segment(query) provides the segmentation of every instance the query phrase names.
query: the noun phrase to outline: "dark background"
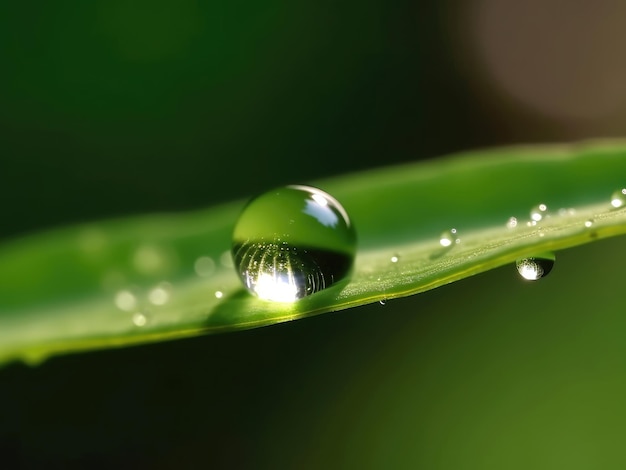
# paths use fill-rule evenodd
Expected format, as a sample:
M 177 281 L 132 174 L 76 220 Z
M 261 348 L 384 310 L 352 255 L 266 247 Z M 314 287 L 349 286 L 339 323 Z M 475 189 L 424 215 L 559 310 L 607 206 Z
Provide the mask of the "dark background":
M 0 239 L 71 223 L 139 213 L 192 209 L 249 196 L 274 186 L 494 145 L 619 135 L 626 120 L 623 87 L 626 83 L 620 19 L 625 17 L 620 3 L 600 2 L 591 10 L 582 2 L 513 2 L 397 1 L 211 2 L 188 0 L 5 2 L 0 6 L 0 193 L 4 213 Z M 363 410 L 346 399 L 354 372 L 367 387 L 384 387 L 384 373 L 368 379 L 368 364 L 377 361 L 377 340 L 411 322 L 415 331 L 443 328 L 459 319 L 451 308 L 448 318 L 414 317 L 432 303 L 441 309 L 450 287 L 385 307 L 384 317 L 378 305 L 255 331 L 53 359 L 34 369 L 16 363 L 0 371 L 0 445 L 3 455 L 27 467 L 142 465 L 183 468 L 199 462 L 227 468 L 260 467 L 319 468 L 317 464 L 345 464 L 338 436 L 353 435 L 368 426 L 358 418 Z M 453 295 L 465 295 L 482 282 L 478 278 Z M 353 391 L 366 402 L 371 389 Z M 344 422 L 323 417 L 335 410 Z M 376 455 L 373 433 L 367 448 Z M 349 408 L 347 414 L 336 410 L 342 403 Z M 387 463 L 364 459 L 375 467 Z

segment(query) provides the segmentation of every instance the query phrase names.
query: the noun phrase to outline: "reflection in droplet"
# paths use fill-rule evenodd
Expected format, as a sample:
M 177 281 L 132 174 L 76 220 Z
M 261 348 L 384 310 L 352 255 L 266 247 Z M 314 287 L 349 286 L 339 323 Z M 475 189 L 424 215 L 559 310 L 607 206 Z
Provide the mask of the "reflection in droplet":
M 392 263 L 397 263 L 399 260 L 399 256 L 397 255 L 393 255 L 390 259 Z
M 615 208 L 619 208 L 625 205 L 626 203 L 626 188 L 622 188 L 624 189 L 617 190 L 612 194 L 611 199 L 611 205 Z
M 444 247 L 448 247 L 455 243 L 460 243 L 460 239 L 458 237 L 457 231 L 456 227 L 451 229 L 443 232 L 440 236 L 440 245 Z
M 518 221 L 516 217 L 510 217 L 507 222 L 506 224 L 507 228 L 511 228 L 510 229 L 517 227 L 518 223 Z
M 588 228 L 592 226 L 593 224 L 593 220 L 591 219 L 589 219 L 584 222 L 584 226 Z
M 388 299 L 383 299 L 379 301 L 380 304 L 384 306 L 385 304 L 386 306 L 387 300 Z
M 135 312 L 132 317 L 132 321 L 135 325 L 139 327 L 144 326 L 148 323 L 148 318 L 145 314 L 140 312 Z
M 128 290 L 121 290 L 116 293 L 114 300 L 115 305 L 121 310 L 127 311 L 131 311 L 135 309 L 137 302 L 137 300 L 134 294 Z
M 222 291 L 218 290 L 215 293 L 215 297 L 219 299 L 223 298 L 223 294 L 224 295 Z
M 555 260 L 555 255 L 552 253 L 545 253 L 538 256 L 519 259 L 516 262 L 516 267 L 520 275 L 525 279 L 535 281 L 549 274 L 553 267 Z
M 194 269 L 197 275 L 201 277 L 210 277 L 214 273 L 216 268 L 215 263 L 211 257 L 206 256 L 202 256 L 197 258 L 194 264 Z
M 356 249 L 356 232 L 344 208 L 330 195 L 317 188 L 298 185 L 291 185 L 269 191 L 253 199 L 243 210 L 233 230 L 232 259 L 241 280 L 248 290 L 262 299 L 281 302 L 291 302 L 326 289 L 350 275 Z
M 170 295 L 171 286 L 168 282 L 163 282 L 154 288 L 149 291 L 148 296 L 148 300 L 153 304 L 159 306 L 163 305 L 169 301 Z
M 543 204 L 539 204 L 531 209 L 530 213 L 530 217 L 532 221 L 537 222 L 541 221 L 547 214 L 548 209 L 546 205 L 542 203 Z

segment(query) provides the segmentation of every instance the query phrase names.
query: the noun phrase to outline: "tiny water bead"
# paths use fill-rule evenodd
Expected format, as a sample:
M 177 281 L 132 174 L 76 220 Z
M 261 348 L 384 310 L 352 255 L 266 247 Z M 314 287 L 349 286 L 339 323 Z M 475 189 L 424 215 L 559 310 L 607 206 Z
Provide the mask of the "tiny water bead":
M 544 253 L 537 256 L 519 259 L 516 262 L 516 267 L 520 275 L 525 279 L 534 281 L 539 279 L 548 275 L 554 266 L 555 256 L 553 253 Z
M 148 323 L 149 319 L 148 315 L 146 313 L 140 312 L 135 312 L 132 317 L 132 323 L 136 326 L 140 327 L 144 326 Z
M 445 231 L 440 235 L 440 239 L 439 241 L 440 245 L 444 247 L 448 247 L 455 243 L 460 243 L 460 239 L 458 237 L 457 228 L 453 228 Z
M 626 188 L 623 188 L 618 190 L 614 191 L 611 197 L 611 204 L 613 208 L 619 208 L 625 205 L 626 203 Z
M 325 289 L 348 275 L 352 266 L 356 250 L 356 231 L 345 210 L 338 201 L 328 194 L 316 188 L 299 185 L 291 185 L 267 192 L 250 201 L 244 209 L 237 222 L 233 234 L 232 257 L 236 270 L 247 289 L 261 299 L 284 302 L 292 302 Z
M 517 218 L 512 216 L 508 219 L 506 224 L 507 228 L 512 229 L 518 226 L 518 222 Z
M 531 209 L 530 213 L 530 217 L 532 222 L 538 222 L 542 220 L 547 215 L 548 209 L 546 205 L 546 204 L 541 203 L 543 204 L 539 204 Z

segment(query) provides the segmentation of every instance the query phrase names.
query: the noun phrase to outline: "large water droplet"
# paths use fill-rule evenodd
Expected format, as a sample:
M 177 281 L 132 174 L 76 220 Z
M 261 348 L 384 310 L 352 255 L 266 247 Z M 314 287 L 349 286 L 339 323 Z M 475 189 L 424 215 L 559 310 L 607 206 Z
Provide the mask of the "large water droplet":
M 458 237 L 457 228 L 453 228 L 445 231 L 440 235 L 440 245 L 444 247 L 448 247 L 456 243 L 460 243 L 460 239 Z
M 520 275 L 525 279 L 535 281 L 549 274 L 553 267 L 555 260 L 555 255 L 552 253 L 544 253 L 537 256 L 519 259 L 516 262 L 516 267 Z
M 270 191 L 250 201 L 242 213 L 234 230 L 232 252 L 235 268 L 247 289 L 262 299 L 286 302 L 293 301 L 322 290 L 345 277 L 351 269 L 356 249 L 356 233 L 347 213 L 338 201 L 323 191 L 309 186 L 292 185 Z
M 621 189 L 617 190 L 612 194 L 611 199 L 611 205 L 615 208 L 619 208 L 625 205 L 626 203 L 626 188 Z

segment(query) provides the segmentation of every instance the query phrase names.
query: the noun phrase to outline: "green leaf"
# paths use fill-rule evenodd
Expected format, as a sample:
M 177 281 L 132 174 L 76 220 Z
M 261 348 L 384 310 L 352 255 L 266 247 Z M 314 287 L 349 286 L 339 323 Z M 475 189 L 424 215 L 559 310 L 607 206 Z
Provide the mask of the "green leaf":
M 420 163 L 379 169 L 312 183 L 341 200 L 357 229 L 359 245 L 352 277 L 330 288 L 292 304 L 265 302 L 251 296 L 243 289 L 231 265 L 229 253 L 232 228 L 246 200 L 195 212 L 180 214 L 160 214 L 88 224 L 38 234 L 5 243 L 0 249 L 0 362 L 18 359 L 34 364 L 53 354 L 141 343 L 256 327 L 422 292 L 527 257 L 626 233 L 626 209 L 610 205 L 611 194 L 626 185 L 626 144 L 622 142 L 595 142 L 573 145 L 520 147 L 476 152 Z M 541 202 L 547 205 L 550 214 L 534 225 L 528 225 L 530 209 Z M 440 244 L 440 233 L 455 227 L 459 241 L 446 248 Z M 517 227 L 506 227 L 509 217 L 517 217 Z

